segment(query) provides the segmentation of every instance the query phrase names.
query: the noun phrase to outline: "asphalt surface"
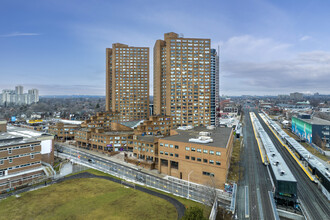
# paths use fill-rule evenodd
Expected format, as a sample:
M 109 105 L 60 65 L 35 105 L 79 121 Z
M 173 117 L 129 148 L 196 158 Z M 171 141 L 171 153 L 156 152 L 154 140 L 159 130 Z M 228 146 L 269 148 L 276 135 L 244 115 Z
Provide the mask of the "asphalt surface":
M 268 191 L 272 191 L 272 186 L 270 178 L 266 166 L 262 163 L 256 139 L 255 138 L 253 129 L 249 114 L 250 109 L 245 109 L 244 114 L 244 123 L 243 130 L 244 146 L 241 152 L 240 166 L 244 168 L 244 173 L 238 184 L 237 207 L 237 219 L 274 219 L 273 213 L 269 196 Z M 248 188 L 248 192 L 249 212 L 247 217 L 245 208 L 246 202 L 245 191 L 246 185 Z
M 176 208 L 178 215 L 178 219 L 181 219 L 184 215 L 185 211 L 185 207 L 182 203 L 175 199 L 171 197 L 161 193 L 147 189 L 138 185 L 135 185 L 135 189 L 163 199 L 171 203 Z M 57 183 L 65 181 L 70 179 L 87 178 L 97 178 L 104 179 L 117 183 L 124 185 L 131 188 L 133 187 L 132 185 L 124 182 L 121 182 L 121 180 L 112 177 L 106 176 L 99 176 L 86 172 L 82 173 L 80 173 L 72 176 L 66 177 L 63 178 L 55 182 L 57 182 Z
M 79 152 L 80 157 L 79 162 L 90 166 L 96 169 L 101 168 L 114 175 L 120 178 L 132 180 L 136 181 L 166 192 L 184 197 L 187 197 L 189 194 L 189 198 L 203 203 L 207 202 L 210 198 L 210 190 L 205 191 L 205 187 L 194 185 L 189 186 L 189 193 L 188 192 L 188 186 L 180 183 L 171 181 L 161 178 L 131 167 L 121 164 L 115 162 L 92 154 L 81 151 L 78 149 L 72 149 L 63 145 L 63 153 L 60 153 L 60 157 L 62 155 L 67 158 L 71 155 L 70 157 L 76 160 Z M 225 207 L 229 207 L 230 203 L 230 196 L 229 201 L 221 199 L 221 197 L 219 197 L 221 206 Z M 87 161 L 90 159 L 94 160 L 90 162 Z
M 318 188 L 316 184 L 311 181 L 285 148 L 281 144 L 277 138 L 274 135 L 269 128 L 258 114 L 256 114 L 260 122 L 278 150 L 287 164 L 297 181 L 298 199 L 303 203 L 308 215 L 307 218 L 313 219 L 317 220 L 330 219 L 330 203 Z

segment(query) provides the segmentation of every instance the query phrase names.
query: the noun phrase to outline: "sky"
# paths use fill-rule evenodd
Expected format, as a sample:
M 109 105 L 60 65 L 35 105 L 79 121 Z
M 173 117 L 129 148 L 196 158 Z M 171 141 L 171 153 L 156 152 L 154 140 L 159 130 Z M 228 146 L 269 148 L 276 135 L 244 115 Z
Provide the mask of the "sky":
M 191 38 L 210 38 L 213 48 L 220 48 L 220 87 L 221 95 L 268 95 L 287 94 L 291 92 L 330 94 L 330 1 L 324 0 L 295 0 L 204 0 L 199 1 L 177 0 L 158 1 L 152 0 L 23 0 L 0 0 L 0 89 L 14 89 L 15 85 L 23 85 L 25 90 L 32 88 L 38 88 L 41 95 L 105 95 L 105 48 L 111 47 L 113 43 L 122 43 L 134 46 L 150 47 L 150 95 L 152 95 L 153 76 L 152 53 L 155 40 L 164 38 L 164 33 L 175 32 Z

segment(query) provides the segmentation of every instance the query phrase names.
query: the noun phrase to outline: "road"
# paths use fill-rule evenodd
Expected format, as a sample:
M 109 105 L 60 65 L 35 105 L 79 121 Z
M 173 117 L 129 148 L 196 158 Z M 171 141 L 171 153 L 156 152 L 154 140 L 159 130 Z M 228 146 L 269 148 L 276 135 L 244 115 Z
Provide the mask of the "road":
M 320 220 L 326 219 L 330 219 L 330 203 L 320 191 L 315 183 L 311 182 L 307 176 L 292 157 L 286 149 L 284 148 L 259 115 L 260 114 L 256 114 L 260 122 L 278 150 L 287 164 L 297 181 L 298 199 L 303 203 L 308 215 L 307 218 L 310 219 Z
M 188 194 L 188 185 L 160 178 L 144 172 L 136 168 L 136 169 L 106 159 L 92 154 L 65 146 L 62 146 L 63 149 L 63 153 L 59 153 L 59 156 L 62 157 L 74 159 L 75 161 L 89 166 L 90 167 L 109 173 L 122 179 L 132 181 L 162 190 L 172 194 L 177 195 L 183 197 L 188 197 L 193 200 L 205 203 L 209 200 L 212 193 L 210 190 L 213 190 L 200 185 L 190 184 Z M 220 199 L 220 203 L 225 207 L 230 204 L 231 196 L 226 193 L 219 194 L 218 192 L 219 198 L 227 198 L 226 200 Z
M 244 173 L 242 178 L 238 184 L 237 209 L 237 215 L 238 219 L 274 219 L 268 191 L 272 191 L 272 185 L 266 166 L 262 163 L 256 139 L 255 138 L 253 129 L 249 114 L 250 109 L 244 108 L 244 124 L 243 128 L 244 146 L 241 153 L 240 166 L 244 168 Z M 249 208 L 248 213 L 245 207 L 247 200 L 246 202 L 245 190 L 248 189 L 248 198 Z

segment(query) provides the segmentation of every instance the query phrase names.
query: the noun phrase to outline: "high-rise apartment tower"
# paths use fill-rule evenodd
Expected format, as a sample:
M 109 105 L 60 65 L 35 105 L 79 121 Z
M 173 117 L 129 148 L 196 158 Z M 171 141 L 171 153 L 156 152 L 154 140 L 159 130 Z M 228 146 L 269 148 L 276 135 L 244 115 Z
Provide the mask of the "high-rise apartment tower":
M 145 47 L 130 47 L 124 44 L 117 43 L 112 45 L 112 48 L 106 48 L 106 111 L 120 112 L 120 121 L 128 121 L 146 119 L 149 117 L 149 48 Z
M 154 115 L 168 115 L 173 116 L 173 122 L 174 126 L 196 125 L 211 125 L 211 46 L 211 39 L 189 38 L 184 38 L 175 33 L 164 33 L 164 40 L 157 40 L 154 46 Z

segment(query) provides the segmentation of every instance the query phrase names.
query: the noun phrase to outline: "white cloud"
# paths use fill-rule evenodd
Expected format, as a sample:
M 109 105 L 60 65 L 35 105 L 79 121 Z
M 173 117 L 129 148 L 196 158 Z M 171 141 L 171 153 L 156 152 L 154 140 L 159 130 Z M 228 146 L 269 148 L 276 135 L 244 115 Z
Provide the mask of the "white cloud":
M 223 91 L 238 91 L 242 90 L 256 93 L 258 91 L 267 91 L 276 94 L 294 91 L 306 91 L 306 89 L 325 93 L 329 93 L 330 77 L 330 52 L 322 51 L 311 51 L 297 54 L 295 58 L 291 59 L 285 59 L 276 61 L 264 62 L 246 62 L 234 61 L 223 63 Z
M 311 39 L 311 38 L 312 37 L 307 35 L 302 37 L 298 40 L 301 41 L 305 41 Z
M 243 35 L 241 36 L 235 36 L 230 38 L 226 41 L 217 43 L 221 46 L 220 50 L 220 54 L 223 55 L 222 59 L 228 61 L 232 60 L 257 61 L 257 62 L 262 61 L 267 61 L 277 59 L 281 57 L 289 57 L 289 50 L 292 44 L 278 42 L 270 38 L 259 38 L 249 35 Z
M 10 37 L 25 36 L 37 36 L 41 34 L 37 33 L 26 33 L 18 32 L 14 32 L 12 33 L 0 35 L 0 37 Z

